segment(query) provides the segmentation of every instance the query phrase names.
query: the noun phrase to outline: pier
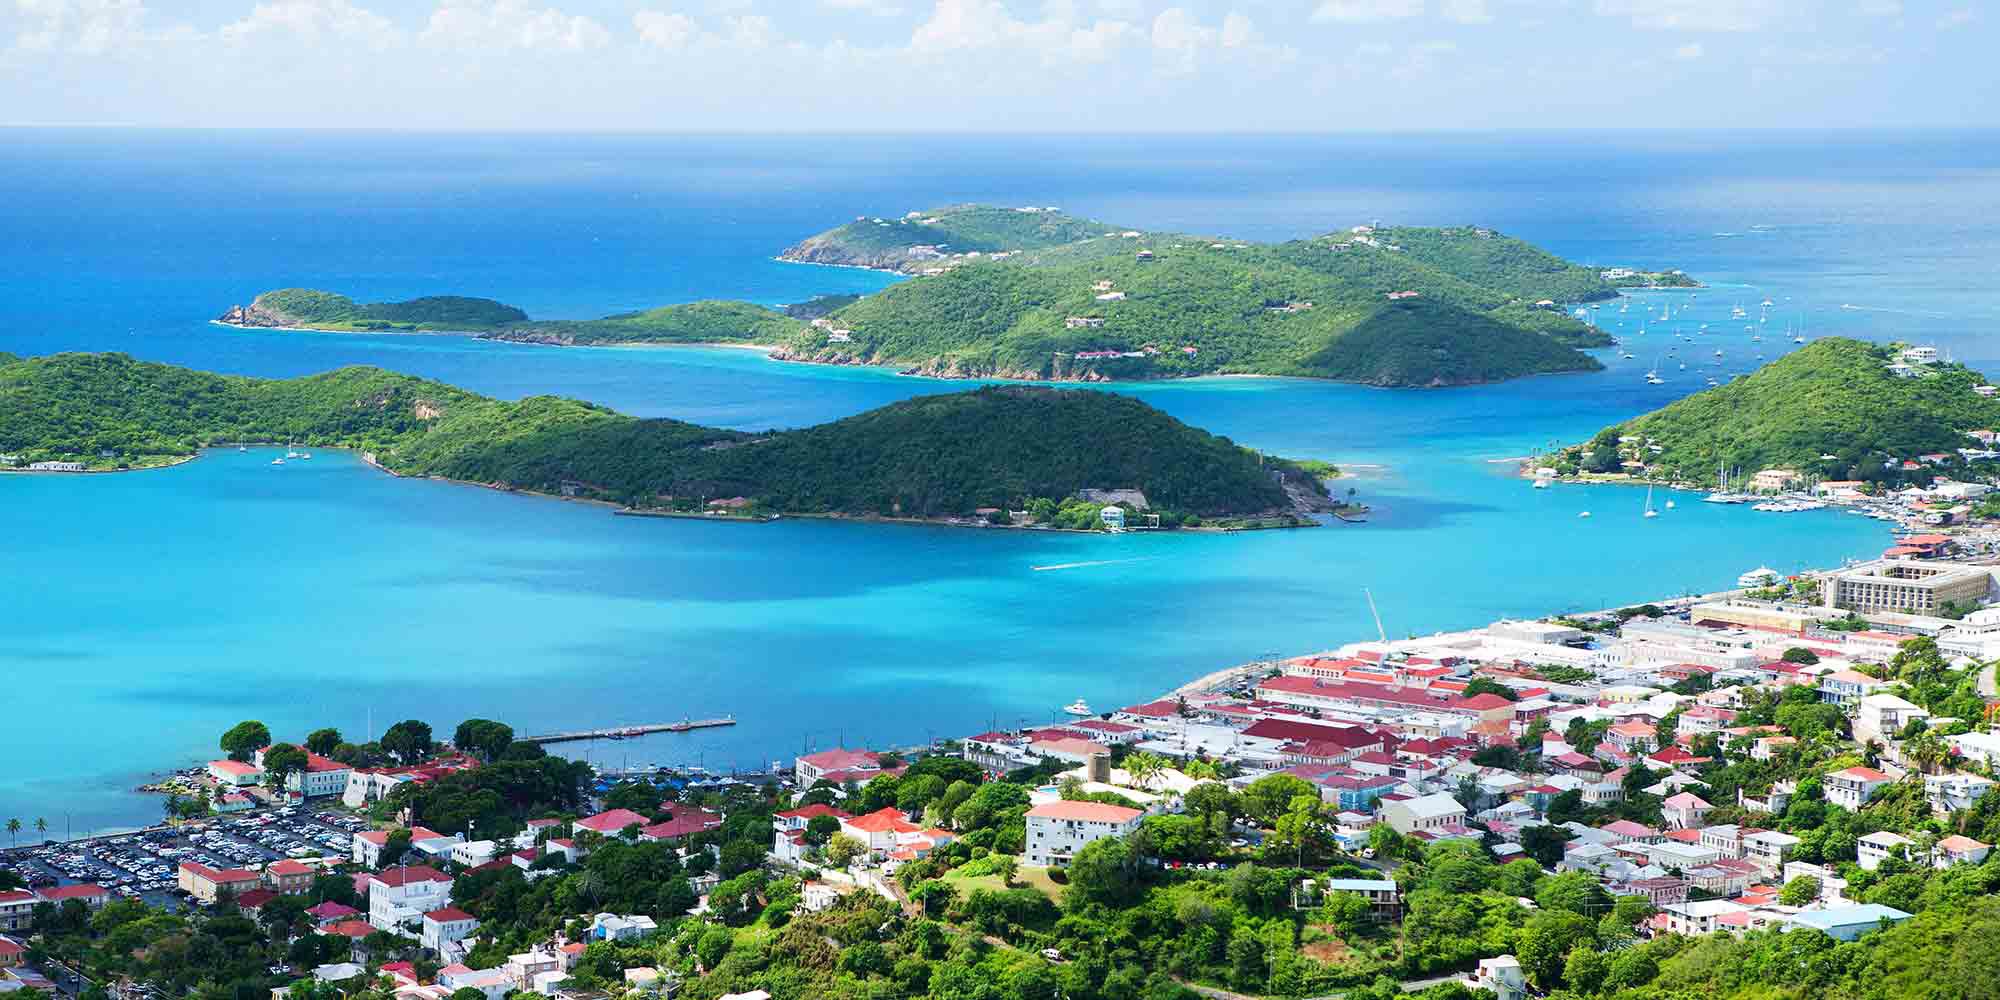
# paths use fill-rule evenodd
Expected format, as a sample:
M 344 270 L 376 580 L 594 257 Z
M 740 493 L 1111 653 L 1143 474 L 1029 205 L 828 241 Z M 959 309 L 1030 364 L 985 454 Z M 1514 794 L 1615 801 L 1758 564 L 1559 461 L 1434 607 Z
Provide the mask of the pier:
M 655 723 L 560 732 L 515 738 L 520 742 L 547 744 L 604 739 L 621 740 L 659 733 L 682 732 L 736 725 L 733 716 L 707 719 L 686 719 L 669 723 Z

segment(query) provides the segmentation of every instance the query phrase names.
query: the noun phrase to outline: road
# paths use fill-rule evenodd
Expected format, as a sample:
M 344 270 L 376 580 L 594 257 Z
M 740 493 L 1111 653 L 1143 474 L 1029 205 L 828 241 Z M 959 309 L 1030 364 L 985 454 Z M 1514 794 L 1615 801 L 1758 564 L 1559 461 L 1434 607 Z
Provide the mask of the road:
M 1176 979 L 1182 986 L 1212 1000 L 1263 1000 L 1263 998 L 1246 995 Z M 1402 991 L 1408 993 L 1418 992 L 1439 984 L 1462 980 L 1465 973 L 1454 973 L 1418 980 L 1403 981 L 1399 985 Z M 1310 1000 L 1339 1000 L 1351 991 L 1314 998 Z
M 2000 663 L 1986 665 L 1978 682 L 1978 692 L 1984 697 L 1989 698 L 2000 697 L 2000 686 L 1996 686 L 1996 670 L 2000 670 Z

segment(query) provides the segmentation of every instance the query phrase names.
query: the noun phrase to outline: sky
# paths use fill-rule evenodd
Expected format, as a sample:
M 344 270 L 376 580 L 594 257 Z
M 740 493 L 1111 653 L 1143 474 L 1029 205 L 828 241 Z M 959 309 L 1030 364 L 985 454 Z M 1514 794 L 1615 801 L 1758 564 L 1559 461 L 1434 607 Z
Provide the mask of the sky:
M 1707 128 L 1986 127 L 2000 125 L 2000 3 L 1961 0 L 0 0 L 0 124 L 507 130 L 1119 132 Z

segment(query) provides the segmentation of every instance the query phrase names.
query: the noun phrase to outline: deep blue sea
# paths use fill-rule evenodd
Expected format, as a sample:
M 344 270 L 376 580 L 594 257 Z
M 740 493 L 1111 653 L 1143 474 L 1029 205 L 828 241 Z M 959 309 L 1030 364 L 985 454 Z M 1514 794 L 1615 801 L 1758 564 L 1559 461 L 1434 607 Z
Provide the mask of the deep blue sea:
M 1364 587 L 1394 635 L 1720 587 L 1755 565 L 1792 569 L 1872 554 L 1887 540 L 1879 523 L 1829 512 L 1780 516 L 1685 502 L 1650 522 L 1630 489 L 1530 489 L 1499 461 L 1655 407 L 1791 348 L 1786 330 L 1935 343 L 1964 361 L 2000 358 L 2000 133 L 1592 133 L 1325 137 L 496 136 L 250 132 L 9 131 L 0 157 L 0 351 L 98 350 L 248 375 L 289 376 L 365 362 L 507 396 L 559 392 L 630 411 L 743 428 L 804 425 L 963 384 L 781 363 L 729 349 L 551 349 L 440 337 L 277 333 L 216 328 L 207 319 L 266 288 L 308 284 L 371 299 L 444 292 L 497 297 L 545 318 L 590 316 L 707 296 L 777 303 L 886 285 L 883 275 L 774 262 L 786 244 L 843 220 L 964 201 L 1053 205 L 1115 223 L 1275 240 L 1366 222 L 1491 225 L 1585 262 L 1689 269 L 1708 290 L 1637 295 L 1596 315 L 1626 346 L 1602 352 L 1610 371 L 1443 391 L 1388 391 L 1296 380 L 1216 379 L 1118 388 L 1258 449 L 1351 465 L 1373 522 L 1273 534 L 1109 537 L 830 523 L 718 524 L 615 518 L 602 509 L 378 475 L 338 452 L 272 469 L 268 454 L 221 453 L 172 469 L 117 477 L 0 477 L 0 668 L 8 707 L 0 744 L 0 813 L 91 830 L 153 819 L 159 803 L 128 791 L 148 773 L 206 758 L 228 724 L 259 717 L 285 736 L 330 723 L 355 737 L 411 716 L 448 728 L 474 714 L 536 731 L 733 713 L 736 728 L 574 749 L 598 761 L 750 766 L 837 744 L 904 742 L 1045 717 L 1078 696 L 1104 709 L 1146 698 L 1214 668 L 1373 635 Z M 1672 337 L 1708 323 L 1698 350 Z

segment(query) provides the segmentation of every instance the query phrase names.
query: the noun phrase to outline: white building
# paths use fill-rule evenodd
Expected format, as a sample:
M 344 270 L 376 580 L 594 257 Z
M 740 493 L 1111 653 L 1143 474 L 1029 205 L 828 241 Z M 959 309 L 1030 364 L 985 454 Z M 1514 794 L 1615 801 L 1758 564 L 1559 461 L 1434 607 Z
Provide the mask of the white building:
M 1827 802 L 1854 811 L 1859 811 L 1877 792 L 1893 783 L 1893 779 L 1882 771 L 1860 766 L 1856 766 L 1828 773 L 1823 779 L 1823 790 Z
M 1901 845 L 1907 852 L 1915 845 L 1913 840 L 1889 831 L 1879 831 L 1857 838 L 1857 865 L 1864 870 L 1875 871 L 1891 854 L 1893 849 Z
M 1465 809 L 1451 794 L 1437 793 L 1416 798 L 1386 803 L 1382 809 L 1383 819 L 1400 834 L 1407 835 L 1421 831 L 1435 833 L 1463 826 L 1466 816 Z
M 1893 694 L 1875 693 L 1859 698 L 1854 719 L 1855 739 L 1864 743 L 1869 740 L 1886 741 L 1894 738 L 1910 721 L 1930 718 L 1929 712 L 1914 704 Z
M 416 936 L 426 913 L 447 908 L 451 902 L 452 878 L 427 866 L 406 866 L 371 874 L 368 879 L 369 924 L 381 930 L 401 932 Z
M 453 960 L 461 957 L 463 950 L 459 943 L 474 934 L 479 926 L 479 921 L 470 914 L 451 906 L 425 912 L 422 917 L 420 939 L 423 947 L 444 959 Z
M 1108 837 L 1128 835 L 1138 827 L 1145 814 L 1139 810 L 1110 804 L 1080 801 L 1058 801 L 1035 806 L 1026 813 L 1026 862 L 1030 865 L 1046 867 L 1068 863 L 1081 848 L 1094 841 Z

